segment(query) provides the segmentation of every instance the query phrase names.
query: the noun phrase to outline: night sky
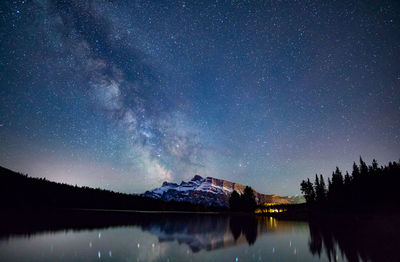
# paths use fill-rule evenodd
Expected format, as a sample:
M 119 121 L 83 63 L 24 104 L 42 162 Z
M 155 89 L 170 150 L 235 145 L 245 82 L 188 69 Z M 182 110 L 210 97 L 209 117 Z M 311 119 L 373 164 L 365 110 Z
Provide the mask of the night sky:
M 0 165 L 21 172 L 51 180 L 138 194 L 159 185 L 165 180 L 178 182 L 192 178 L 195 174 L 220 178 L 252 186 L 260 192 L 287 195 L 299 194 L 299 181 L 316 173 L 330 174 L 337 165 L 346 171 L 361 155 L 368 163 L 375 157 L 380 165 L 400 158 L 400 1 L 372 1 L 368 3 L 345 1 L 290 1 L 286 3 L 274 1 L 124 1 L 14 1 L 2 0 L 0 6 Z

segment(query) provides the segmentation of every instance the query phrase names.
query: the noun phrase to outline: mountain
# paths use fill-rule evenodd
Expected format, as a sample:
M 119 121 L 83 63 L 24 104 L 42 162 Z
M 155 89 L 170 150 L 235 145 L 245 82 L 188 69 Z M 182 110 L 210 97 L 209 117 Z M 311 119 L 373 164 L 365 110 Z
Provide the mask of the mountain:
M 291 196 L 290 195 L 289 200 L 296 204 L 299 204 L 306 203 L 306 201 L 304 197 L 305 196 L 299 195 L 294 195 L 296 196 Z
M 204 178 L 196 174 L 191 180 L 187 182 L 183 181 L 179 184 L 176 183 L 164 182 L 161 187 L 146 192 L 142 195 L 144 196 L 167 201 L 187 202 L 209 206 L 214 206 L 229 207 L 229 199 L 231 194 L 234 190 L 241 194 L 244 192 L 245 186 L 237 183 L 211 177 Z M 259 193 L 253 189 L 258 203 L 274 203 L 289 204 L 294 203 L 287 197 L 282 197 L 278 195 L 268 195 Z
M 162 210 L 165 211 L 216 211 L 220 209 L 211 207 L 206 207 L 187 202 L 186 203 L 170 201 L 166 202 L 159 199 L 150 198 L 141 196 L 121 193 L 96 188 L 81 187 L 53 182 L 43 178 L 35 178 L 15 172 L 0 166 L 0 214 L 2 209 L 22 210 L 28 208 L 55 208 L 59 209 L 66 208 L 103 209 L 147 210 L 156 211 Z

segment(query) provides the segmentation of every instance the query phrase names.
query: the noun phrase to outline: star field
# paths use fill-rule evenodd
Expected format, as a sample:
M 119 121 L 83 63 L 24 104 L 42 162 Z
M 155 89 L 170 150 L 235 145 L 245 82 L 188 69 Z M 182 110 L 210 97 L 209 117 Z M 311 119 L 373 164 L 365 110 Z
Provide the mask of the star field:
M 211 176 L 250 185 L 262 193 L 299 194 L 299 181 L 318 173 L 329 174 L 337 165 L 346 170 L 361 156 L 368 162 L 375 157 L 381 165 L 400 157 L 400 6 L 397 1 L 381 1 L 373 3 L 349 2 L 307 2 L 184 1 L 2 1 L 0 8 L 0 165 L 32 175 L 73 184 L 94 186 L 125 192 L 142 192 L 166 180 L 180 182 L 196 175 Z

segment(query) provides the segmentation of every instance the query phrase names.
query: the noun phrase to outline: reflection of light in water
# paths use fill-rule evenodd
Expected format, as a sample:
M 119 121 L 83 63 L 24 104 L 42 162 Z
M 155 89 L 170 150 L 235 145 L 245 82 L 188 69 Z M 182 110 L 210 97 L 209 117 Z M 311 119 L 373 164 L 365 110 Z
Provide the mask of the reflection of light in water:
M 98 237 L 100 240 L 101 236 L 101 233 L 102 232 L 98 233 Z
M 220 256 L 231 261 L 241 261 L 247 260 L 256 261 L 270 261 L 282 255 L 290 255 L 285 258 L 301 256 L 299 261 L 307 255 L 311 256 L 306 248 L 309 231 L 305 226 L 301 227 L 302 231 L 296 230 L 293 235 L 292 230 L 297 224 L 268 217 L 256 217 L 257 227 L 243 227 L 247 230 L 252 229 L 257 230 L 257 241 L 251 246 L 245 245 L 246 239 L 243 231 L 235 243 L 232 231 L 231 222 L 237 222 L 228 217 L 211 217 L 198 218 L 199 222 L 193 219 L 187 225 L 180 223 L 173 227 L 176 231 L 160 231 L 160 227 L 150 227 L 143 231 L 140 227 L 117 227 L 103 230 L 106 234 L 106 239 L 96 239 L 101 231 L 80 231 L 67 234 L 68 239 L 62 234 L 50 234 L 44 250 L 50 255 L 49 245 L 56 239 L 67 239 L 73 251 L 78 250 L 77 255 L 89 259 L 90 252 L 93 260 L 97 254 L 98 261 L 114 259 L 121 256 L 131 261 L 166 261 L 168 256 L 171 261 L 188 260 L 207 261 L 207 257 L 214 258 L 213 261 L 221 261 L 225 259 L 215 259 Z M 74 257 L 74 252 L 70 252 L 70 261 L 79 260 Z M 54 251 L 59 251 L 60 247 L 54 244 Z M 218 252 L 209 252 L 212 248 L 221 250 Z M 163 221 L 156 220 L 155 225 L 159 225 Z M 164 237 L 167 240 L 173 239 L 178 241 L 163 241 Z M 281 251 L 275 255 L 277 247 Z M 105 242 L 101 240 L 111 239 L 113 240 Z M 79 244 L 87 242 L 87 246 Z M 248 220 L 238 220 L 243 223 Z M 135 242 L 137 248 L 132 248 Z M 167 230 L 171 225 L 167 223 Z M 97 253 L 90 250 L 97 249 Z M 300 232 L 303 238 L 298 237 Z M 297 255 L 297 246 L 300 250 Z M 239 260 L 238 254 L 242 254 Z M 287 244 L 291 245 L 288 250 Z M 189 249 L 193 246 L 194 250 Z M 92 248 L 87 250 L 88 246 Z

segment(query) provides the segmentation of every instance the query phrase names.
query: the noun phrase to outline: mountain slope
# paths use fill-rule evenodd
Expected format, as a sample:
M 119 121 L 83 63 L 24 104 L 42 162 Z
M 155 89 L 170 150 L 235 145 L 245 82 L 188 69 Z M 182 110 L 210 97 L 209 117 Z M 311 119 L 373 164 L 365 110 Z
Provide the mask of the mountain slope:
M 189 182 L 182 181 L 179 185 L 175 183 L 164 182 L 161 187 L 148 191 L 143 194 L 145 196 L 168 201 L 188 202 L 210 206 L 216 206 L 229 207 L 229 198 L 234 189 L 237 193 L 242 194 L 246 186 L 236 183 L 211 177 L 204 178 L 196 174 Z M 257 203 L 274 203 L 289 204 L 293 202 L 289 198 L 276 195 L 270 195 L 262 194 L 254 190 Z
M 0 166 L 0 214 L 2 208 L 6 208 L 16 210 L 27 208 L 74 208 L 97 209 L 112 209 L 145 210 L 160 211 L 158 210 L 183 211 L 214 211 L 217 209 L 206 208 L 202 206 L 189 203 L 177 203 L 172 201 L 166 202 L 159 199 L 150 198 L 141 196 L 114 192 L 106 190 L 75 186 L 53 182 L 42 178 L 35 178 L 15 172 Z

